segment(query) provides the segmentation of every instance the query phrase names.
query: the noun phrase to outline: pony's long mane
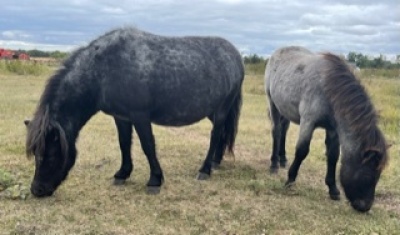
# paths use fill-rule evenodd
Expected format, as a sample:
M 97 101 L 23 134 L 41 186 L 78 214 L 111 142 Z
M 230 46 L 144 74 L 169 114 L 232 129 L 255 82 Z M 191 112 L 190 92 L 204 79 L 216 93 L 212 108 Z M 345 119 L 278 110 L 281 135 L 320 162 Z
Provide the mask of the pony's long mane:
M 67 157 L 68 149 L 68 145 L 66 135 L 59 123 L 54 120 L 54 117 L 51 116 L 51 102 L 55 100 L 63 79 L 71 67 L 73 62 L 79 54 L 82 49 L 82 47 L 76 51 L 63 63 L 63 67 L 58 70 L 48 81 L 46 85 L 43 93 L 41 97 L 33 118 L 29 123 L 27 136 L 26 141 L 26 153 L 28 158 L 38 152 L 41 156 L 44 153 L 46 145 L 46 136 L 51 129 L 57 129 L 59 133 L 60 137 L 60 142 L 63 155 Z
M 58 92 L 62 82 L 68 72 L 72 69 L 73 65 L 79 56 L 81 51 L 82 51 L 86 48 L 82 47 L 80 48 L 79 48 L 70 55 L 63 63 L 60 69 L 49 78 L 39 102 L 37 109 L 35 113 L 35 117 L 38 115 L 42 115 L 47 105 L 52 102 L 57 95 L 57 91 Z
M 387 162 L 386 147 L 386 142 L 384 137 L 377 125 L 378 121 L 378 117 L 371 101 L 364 88 L 359 81 L 351 71 L 347 64 L 344 60 L 337 56 L 326 52 L 323 56 L 329 63 L 329 67 L 326 71 L 326 79 L 324 85 L 325 92 L 333 107 L 336 121 L 346 127 L 351 132 L 363 151 L 371 150 L 375 150 L 382 153 L 382 158 L 378 168 L 383 169 Z

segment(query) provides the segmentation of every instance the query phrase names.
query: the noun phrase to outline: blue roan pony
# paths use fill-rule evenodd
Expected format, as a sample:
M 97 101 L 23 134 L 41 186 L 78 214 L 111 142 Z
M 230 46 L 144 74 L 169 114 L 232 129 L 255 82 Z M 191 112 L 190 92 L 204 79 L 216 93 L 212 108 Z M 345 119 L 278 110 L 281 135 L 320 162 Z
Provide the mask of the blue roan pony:
M 326 130 L 326 138 L 327 172 L 325 182 L 329 188 L 330 197 L 335 200 L 339 199 L 340 193 L 336 185 L 335 174 L 339 152 L 339 146 L 341 147 L 342 161 L 340 172 L 340 180 L 346 196 L 354 209 L 363 212 L 368 211 L 373 204 L 376 185 L 387 161 L 386 143 L 383 135 L 377 126 L 377 116 L 372 104 L 364 89 L 343 60 L 333 54 L 314 54 L 306 49 L 299 47 L 288 47 L 279 49 L 272 55 L 266 68 L 265 76 L 266 92 L 270 102 L 270 114 L 272 122 L 273 149 L 271 159 L 271 173 L 277 173 L 280 164 L 283 168 L 286 164 L 285 143 L 286 135 L 290 121 L 300 125 L 300 130 L 294 160 L 288 172 L 287 186 L 295 181 L 299 168 L 309 151 L 309 147 L 314 129 L 320 126 Z
M 28 155 L 35 155 L 35 173 L 31 188 L 32 194 L 39 197 L 50 196 L 65 179 L 75 162 L 77 153 L 75 145 L 80 130 L 93 115 L 100 111 L 113 116 L 117 127 L 122 157 L 121 167 L 114 175 L 116 182 L 122 182 L 130 176 L 133 168 L 131 157 L 131 144 L 132 126 L 135 128 L 150 166 L 150 178 L 147 184 L 149 193 L 158 193 L 163 182 L 163 173 L 157 158 L 151 123 L 168 126 L 179 126 L 192 124 L 206 117 L 210 119 L 213 124 L 209 149 L 203 165 L 200 169 L 198 179 L 206 179 L 211 173 L 212 164 L 220 164 L 225 150 L 232 151 L 236 136 L 241 105 L 241 88 L 244 77 L 244 68 L 241 56 L 232 44 L 223 39 L 215 37 L 165 37 L 155 35 L 132 28 L 125 28 L 112 31 L 94 40 L 90 44 L 75 51 L 64 63 L 62 68 L 49 79 L 32 120 L 26 122 L 28 129 L 26 149 Z

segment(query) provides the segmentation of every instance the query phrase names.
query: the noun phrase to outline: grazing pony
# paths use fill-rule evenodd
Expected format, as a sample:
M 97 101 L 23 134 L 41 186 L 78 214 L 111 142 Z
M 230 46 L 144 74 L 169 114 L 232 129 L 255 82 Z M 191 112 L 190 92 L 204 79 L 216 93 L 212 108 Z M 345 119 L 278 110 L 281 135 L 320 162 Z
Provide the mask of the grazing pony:
M 265 71 L 265 80 L 266 92 L 269 99 L 272 128 L 273 146 L 270 169 L 271 173 L 277 173 L 279 166 L 284 167 L 286 163 L 285 148 L 285 140 L 290 121 L 300 125 L 299 137 L 296 147 L 294 160 L 289 169 L 286 185 L 294 184 L 300 165 L 309 152 L 309 147 L 314 129 L 320 126 L 326 130 L 326 140 L 327 171 L 325 182 L 329 189 L 330 197 L 334 200 L 339 200 L 340 193 L 336 185 L 335 174 L 340 150 L 342 155 L 340 174 L 340 180 L 346 196 L 354 209 L 363 212 L 369 211 L 373 203 L 376 185 L 387 162 L 387 148 L 384 136 L 376 124 L 378 118 L 370 99 L 362 86 L 349 69 L 345 61 L 333 54 L 314 54 L 303 47 L 285 47 L 277 50 L 271 57 Z
M 77 152 L 75 144 L 81 129 L 91 117 L 99 111 L 103 112 L 114 117 L 118 132 L 122 161 L 121 167 L 114 176 L 116 182 L 122 182 L 130 176 L 133 166 L 131 158 L 132 125 L 136 131 L 150 167 L 150 178 L 147 184 L 149 193 L 158 193 L 164 179 L 161 167 L 157 159 L 155 143 L 151 123 L 167 126 L 180 126 L 193 124 L 206 117 L 213 123 L 209 149 L 197 179 L 203 180 L 210 176 L 213 164 L 219 164 L 226 149 L 232 153 L 237 132 L 242 97 L 241 88 L 244 77 L 244 68 L 241 56 L 232 44 L 222 38 L 212 37 L 167 37 L 155 35 L 132 28 L 123 28 L 109 32 L 93 41 L 88 45 L 77 50 L 63 63 L 63 67 L 49 79 L 32 120 L 26 123 L 28 130 L 26 142 L 26 154 L 35 156 L 35 173 L 31 186 L 31 193 L 37 197 L 50 196 L 66 178 L 76 159 Z

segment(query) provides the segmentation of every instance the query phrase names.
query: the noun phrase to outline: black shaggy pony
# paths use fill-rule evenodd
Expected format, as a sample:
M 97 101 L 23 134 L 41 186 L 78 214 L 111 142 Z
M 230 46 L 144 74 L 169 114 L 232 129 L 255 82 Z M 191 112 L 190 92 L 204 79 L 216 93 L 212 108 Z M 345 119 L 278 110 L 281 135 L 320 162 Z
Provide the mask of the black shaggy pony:
M 225 150 L 233 151 L 241 105 L 241 88 L 244 77 L 244 69 L 241 57 L 237 50 L 226 40 L 214 37 L 165 37 L 155 35 L 132 28 L 125 28 L 112 31 L 98 38 L 85 47 L 78 49 L 65 61 L 62 68 L 49 79 L 32 120 L 26 123 L 28 127 L 26 146 L 27 155 L 35 155 L 35 173 L 30 191 L 36 196 L 50 196 L 65 179 L 75 162 L 77 153 L 75 145 L 80 130 L 93 115 L 100 111 L 113 116 L 117 127 L 122 157 L 121 167 L 114 176 L 116 181 L 122 182 L 130 176 L 133 168 L 131 157 L 131 145 L 132 125 L 140 138 L 141 145 L 150 165 L 150 178 L 147 184 L 149 193 L 158 193 L 163 182 L 163 173 L 157 158 L 151 123 L 168 126 L 180 126 L 192 124 L 206 117 L 210 119 L 213 124 L 209 149 L 203 165 L 200 169 L 198 179 L 206 179 L 211 173 L 212 164 L 220 164 Z

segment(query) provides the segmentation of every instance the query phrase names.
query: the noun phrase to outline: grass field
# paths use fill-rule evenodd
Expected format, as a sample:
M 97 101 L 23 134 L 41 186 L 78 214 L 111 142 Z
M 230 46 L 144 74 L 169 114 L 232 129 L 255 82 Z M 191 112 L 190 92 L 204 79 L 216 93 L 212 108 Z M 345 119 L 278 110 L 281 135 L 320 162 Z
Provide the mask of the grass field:
M 375 204 L 368 214 L 357 213 L 347 203 L 343 194 L 341 201 L 330 201 L 324 181 L 326 168 L 323 130 L 317 130 L 314 134 L 310 154 L 301 167 L 296 185 L 293 189 L 288 190 L 283 187 L 288 170 L 281 170 L 278 175 L 270 176 L 268 171 L 271 143 L 270 125 L 267 115 L 266 98 L 263 89 L 262 75 L 248 73 L 244 85 L 244 101 L 234 157 L 226 157 L 221 169 L 214 172 L 210 180 L 203 182 L 196 181 L 195 177 L 207 151 L 211 124 L 206 120 L 185 128 L 170 128 L 154 126 L 159 159 L 164 171 L 166 181 L 160 194 L 155 196 L 146 195 L 145 187 L 149 174 L 148 165 L 135 134 L 133 149 L 135 168 L 131 177 L 124 186 L 112 186 L 112 176 L 119 167 L 120 157 L 116 131 L 112 118 L 103 114 L 96 115 L 82 130 L 77 145 L 78 159 L 67 180 L 51 198 L 37 199 L 29 196 L 24 200 L 1 196 L 0 201 L 0 234 L 237 234 L 369 234 L 399 234 L 400 226 L 400 80 L 364 75 L 362 81 L 367 88 L 381 117 L 380 125 L 392 146 L 390 150 L 391 160 L 378 185 Z M 26 131 L 22 121 L 33 113 L 48 76 L 21 76 L 0 74 L 0 170 L 7 171 L 15 184 L 28 188 L 35 168 L 33 160 L 27 160 L 24 154 L 24 146 Z M 288 134 L 287 149 L 290 162 L 293 158 L 294 147 L 298 130 L 297 126 L 292 125 Z

